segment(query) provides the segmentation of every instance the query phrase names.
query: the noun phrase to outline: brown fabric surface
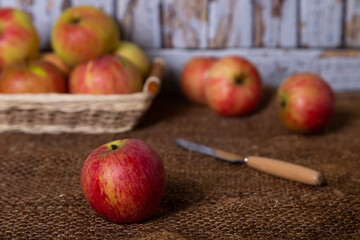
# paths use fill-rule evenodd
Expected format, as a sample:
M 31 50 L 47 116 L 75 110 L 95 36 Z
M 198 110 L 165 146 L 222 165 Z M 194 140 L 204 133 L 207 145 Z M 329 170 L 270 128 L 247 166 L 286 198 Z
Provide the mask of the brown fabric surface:
M 328 129 L 322 133 L 310 136 L 302 136 L 287 132 L 279 122 L 276 115 L 273 95 L 271 91 L 264 99 L 264 104 L 256 113 L 248 117 L 227 118 L 218 116 L 206 107 L 195 106 L 180 99 L 158 98 L 135 130 L 127 133 L 94 135 L 72 134 L 50 135 L 33 135 L 18 133 L 0 133 L 0 239 L 122 239 L 230 239 L 253 238 L 353 238 L 360 239 L 360 143 L 360 93 L 338 94 L 336 114 Z M 139 138 L 151 144 L 162 155 L 167 175 L 167 185 L 162 205 L 156 214 L 145 222 L 128 225 L 115 224 L 102 219 L 90 208 L 82 194 L 79 179 L 82 164 L 90 152 L 103 143 L 122 138 Z M 178 147 L 173 142 L 175 137 L 181 137 L 239 154 L 256 155 L 282 159 L 319 170 L 324 174 L 327 183 L 320 188 L 288 181 L 259 172 L 244 165 L 233 165 L 196 153 L 189 152 Z

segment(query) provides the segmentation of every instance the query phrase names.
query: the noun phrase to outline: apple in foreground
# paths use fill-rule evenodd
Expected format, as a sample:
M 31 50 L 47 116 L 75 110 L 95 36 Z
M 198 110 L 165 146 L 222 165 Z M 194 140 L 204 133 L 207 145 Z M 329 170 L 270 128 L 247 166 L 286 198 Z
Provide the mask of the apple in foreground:
M 114 55 L 106 55 L 97 59 L 81 63 L 74 68 L 70 75 L 69 82 L 69 89 L 70 93 L 89 94 L 125 94 L 142 91 L 142 79 L 139 71 L 128 59 Z
M 101 10 L 90 6 L 78 6 L 69 8 L 63 12 L 57 20 L 53 28 L 51 35 L 51 40 L 52 46 L 56 54 L 64 61 L 71 66 L 73 66 L 84 61 L 94 59 L 102 55 L 109 53 L 115 49 L 119 38 L 119 32 L 113 19 Z
M 194 57 L 186 63 L 182 71 L 181 78 L 180 82 L 182 90 L 185 95 L 190 101 L 200 104 L 206 104 L 207 102 L 205 92 L 205 82 L 208 76 L 209 70 L 218 59 L 214 57 Z
M 157 152 L 148 144 L 143 141 L 135 139 L 125 139 L 111 142 L 103 145 L 94 150 L 88 157 L 84 163 L 81 172 L 81 184 L 82 190 L 86 199 L 93 209 L 101 216 L 110 221 L 118 223 L 133 223 L 145 220 L 151 216 L 156 212 L 160 205 L 164 194 L 166 179 L 164 167 L 161 159 Z
M 278 115 L 282 123 L 291 131 L 297 133 L 313 133 L 318 131 L 324 127 L 330 120 L 334 112 L 335 96 L 330 86 L 319 76 L 309 73 L 299 73 L 291 76 L 284 81 L 279 88 L 277 94 L 277 105 Z
M 147 77 L 148 73 L 149 73 L 150 65 L 149 61 L 146 55 L 142 49 L 138 46 L 135 44 L 128 41 L 119 41 L 117 46 L 114 52 L 114 54 L 121 56 L 128 59 L 129 60 L 139 69 L 143 78 Z
M 236 56 L 228 56 L 217 61 L 212 67 L 209 72 L 207 82 L 206 80 L 205 89 L 206 97 L 209 105 L 214 111 L 221 115 L 227 116 L 246 115 L 251 113 L 256 109 L 260 102 L 262 93 L 262 80 L 255 66 L 246 59 Z
M 26 13 L 22 11 L 17 9 L 7 8 L 0 8 L 0 69 L 7 65 L 8 65 L 26 60 L 34 59 L 38 56 L 39 50 L 39 38 L 37 33 L 29 17 Z
M 58 68 L 65 76 L 69 76 L 69 75 L 71 71 L 71 67 L 67 64 L 57 55 L 53 52 L 46 52 L 40 55 L 40 59 L 48 62 L 52 64 Z
M 39 60 L 40 61 L 33 61 L 35 62 L 14 64 L 10 66 L 4 68 L 0 75 L 0 92 L 3 93 L 65 93 L 67 88 L 67 81 L 65 77 L 61 71 L 56 67 L 48 62 Z

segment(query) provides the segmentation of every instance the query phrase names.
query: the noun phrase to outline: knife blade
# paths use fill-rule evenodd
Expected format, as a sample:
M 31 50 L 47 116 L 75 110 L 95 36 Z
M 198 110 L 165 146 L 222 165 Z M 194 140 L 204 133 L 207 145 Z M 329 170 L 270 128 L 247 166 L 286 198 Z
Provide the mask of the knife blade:
M 193 142 L 180 138 L 176 138 L 175 141 L 178 145 L 186 149 L 196 152 L 202 153 L 202 154 L 216 158 L 220 160 L 227 161 L 233 163 L 245 163 L 244 157 L 239 156 L 234 154 L 223 151 L 219 149 L 215 149 L 204 145 Z
M 244 157 L 218 149 L 213 148 L 208 146 L 190 141 L 180 138 L 176 138 L 175 141 L 178 145 L 186 149 L 219 159 L 233 163 L 245 163 L 249 166 L 260 171 L 277 176 L 282 178 L 307 184 L 312 185 L 321 185 L 323 182 L 323 177 L 321 173 L 315 170 L 296 164 L 290 163 L 283 161 L 264 157 L 254 156 L 250 156 Z

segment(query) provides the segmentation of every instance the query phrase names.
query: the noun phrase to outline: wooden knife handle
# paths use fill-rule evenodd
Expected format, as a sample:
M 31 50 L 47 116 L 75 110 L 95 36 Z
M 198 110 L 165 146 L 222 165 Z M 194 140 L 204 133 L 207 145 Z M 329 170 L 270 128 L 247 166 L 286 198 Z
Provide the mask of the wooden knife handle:
M 278 160 L 268 158 L 253 156 L 249 156 L 251 157 L 247 157 L 247 165 L 251 167 L 260 171 L 264 172 L 283 178 L 311 185 L 321 185 L 323 181 L 323 178 L 321 173 L 315 170 L 304 167 L 299 165 L 286 162 Z

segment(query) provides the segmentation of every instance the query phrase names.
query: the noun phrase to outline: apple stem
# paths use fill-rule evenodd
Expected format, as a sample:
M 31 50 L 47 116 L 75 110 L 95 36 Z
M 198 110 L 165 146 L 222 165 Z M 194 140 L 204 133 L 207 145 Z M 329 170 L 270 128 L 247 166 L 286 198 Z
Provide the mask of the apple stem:
M 244 84 L 244 83 L 246 79 L 246 75 L 243 73 L 241 73 L 235 77 L 235 84 L 241 85 L 239 84 Z
M 113 145 L 115 144 L 111 145 L 112 150 L 116 150 L 117 149 L 117 145 Z
M 82 20 L 80 18 L 76 17 L 75 17 L 71 19 L 70 23 L 73 25 L 79 24 L 78 23 Z

